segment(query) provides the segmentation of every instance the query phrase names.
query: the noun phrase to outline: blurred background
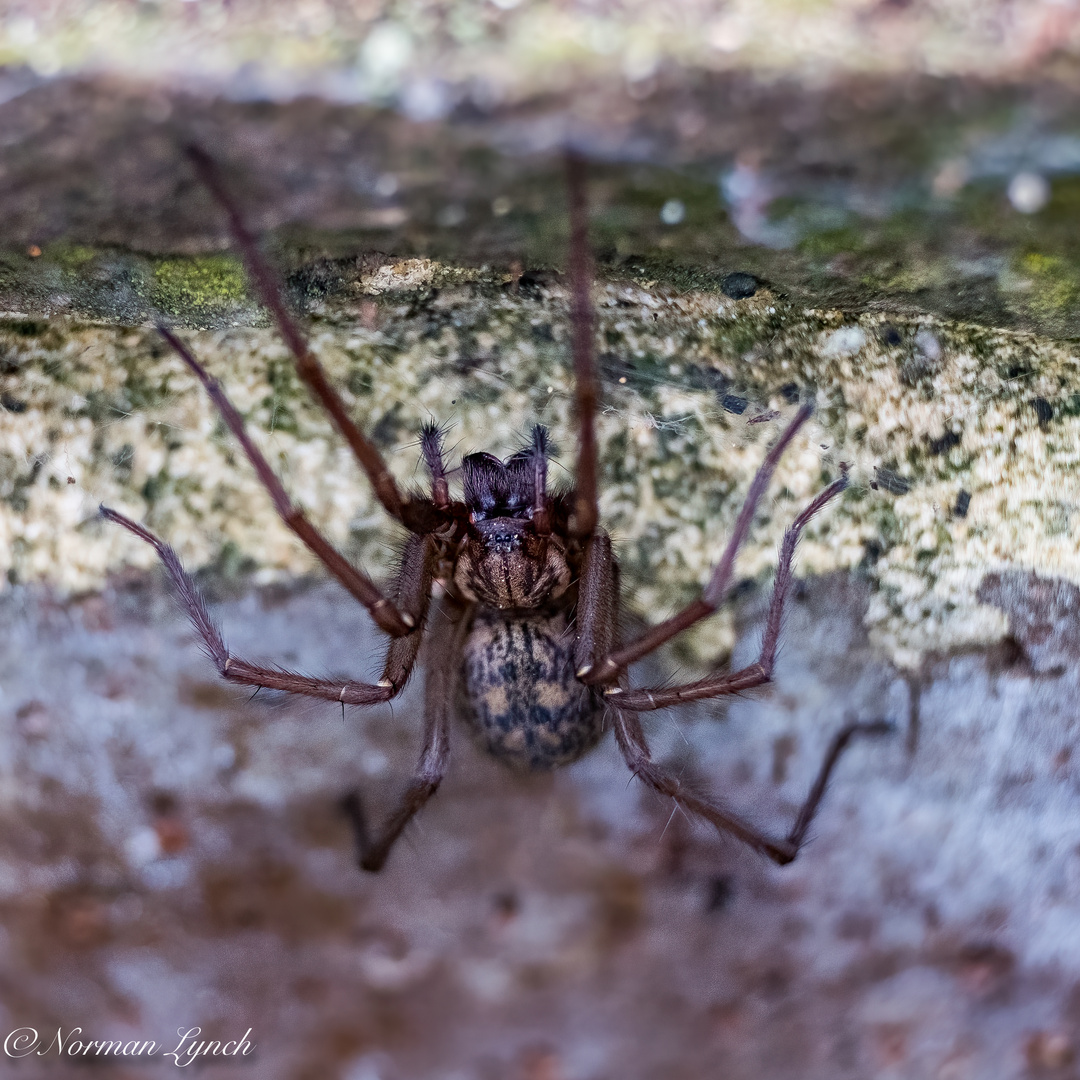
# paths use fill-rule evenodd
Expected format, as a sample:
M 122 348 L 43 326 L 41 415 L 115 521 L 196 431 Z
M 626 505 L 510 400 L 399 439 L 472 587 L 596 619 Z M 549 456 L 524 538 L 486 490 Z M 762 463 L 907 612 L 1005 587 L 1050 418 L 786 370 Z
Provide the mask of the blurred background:
M 0 4 L 0 948 L 0 1033 L 5 1075 L 165 1076 L 182 1031 L 254 1044 L 248 1057 L 206 1062 L 206 1076 L 363 1080 L 577 1080 L 738 1077 L 1072 1077 L 1080 1074 L 1080 793 L 1076 754 L 1080 374 L 1075 348 L 1080 290 L 1080 10 L 1069 0 L 580 4 L 501 0 L 365 4 L 229 0 L 9 3 Z M 152 328 L 164 316 L 222 381 L 293 495 L 339 546 L 377 577 L 391 572 L 402 539 L 385 521 L 248 287 L 219 209 L 197 182 L 181 150 L 193 140 L 211 153 L 275 265 L 316 352 L 403 484 L 418 482 L 416 432 L 426 419 L 448 422 L 451 452 L 513 452 L 535 421 L 551 425 L 565 468 L 571 463 L 562 151 L 571 146 L 588 158 L 602 393 L 602 510 L 624 569 L 628 619 L 657 619 L 692 598 L 710 571 L 763 451 L 801 400 L 818 406 L 760 508 L 729 609 L 633 673 L 645 685 L 755 658 L 782 529 L 845 461 L 854 483 L 804 539 L 774 689 L 742 699 L 650 716 L 655 757 L 782 835 L 834 731 L 849 718 L 890 720 L 896 734 L 854 747 L 840 766 L 804 855 L 783 870 L 713 834 L 631 780 L 611 740 L 556 776 L 513 777 L 456 733 L 451 775 L 378 876 L 360 875 L 339 798 L 358 785 L 376 813 L 394 804 L 418 753 L 421 678 L 391 707 L 346 711 L 224 685 L 176 609 L 148 548 L 97 518 L 98 502 L 113 504 L 170 540 L 199 579 L 234 653 L 323 675 L 375 676 L 382 647 L 367 618 L 290 537 L 210 406 Z M 57 1040 L 157 1043 L 129 1057 L 61 1053 Z

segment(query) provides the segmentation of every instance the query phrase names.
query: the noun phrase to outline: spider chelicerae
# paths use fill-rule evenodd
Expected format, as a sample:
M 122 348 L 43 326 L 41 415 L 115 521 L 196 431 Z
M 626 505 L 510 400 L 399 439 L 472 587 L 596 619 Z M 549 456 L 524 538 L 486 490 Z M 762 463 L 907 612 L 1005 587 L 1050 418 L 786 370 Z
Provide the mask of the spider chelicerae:
M 608 535 L 599 527 L 597 443 L 594 420 L 598 402 L 584 162 L 576 153 L 566 156 L 571 230 L 569 267 L 577 445 L 575 481 L 571 491 L 549 490 L 547 431 L 537 425 L 527 446 L 503 461 L 488 453 L 469 453 L 462 462 L 463 498 L 451 497 L 439 427 L 427 425 L 419 443 L 432 483 L 429 497 L 403 495 L 373 442 L 356 426 L 288 311 L 279 287 L 210 156 L 194 146 L 187 153 L 198 175 L 224 211 L 251 278 L 295 358 L 298 374 L 329 414 L 354 453 L 386 512 L 408 531 L 399 573 L 386 590 L 342 557 L 290 499 L 220 386 L 167 326 L 159 330 L 206 389 L 268 491 L 282 520 L 365 608 L 389 638 L 382 678 L 376 683 L 332 681 L 257 664 L 230 654 L 195 584 L 170 546 L 126 516 L 104 506 L 101 513 L 155 547 L 171 578 L 179 600 L 221 676 L 229 681 L 352 705 L 386 703 L 402 691 L 424 647 L 425 687 L 423 745 L 416 771 L 397 808 L 374 830 L 356 792 L 342 802 L 354 826 L 361 869 L 378 872 L 405 826 L 437 790 L 448 768 L 451 713 L 459 713 L 486 752 L 519 770 L 548 770 L 573 762 L 593 748 L 610 725 L 629 769 L 653 789 L 676 800 L 684 811 L 743 841 L 782 865 L 796 858 L 833 768 L 854 735 L 883 733 L 884 723 L 847 723 L 833 738 L 810 792 L 786 837 L 772 838 L 717 801 L 698 794 L 653 760 L 637 713 L 751 690 L 771 680 L 797 540 L 806 523 L 847 486 L 846 468 L 799 514 L 785 533 L 758 660 L 747 667 L 680 685 L 646 688 L 629 686 L 626 669 L 717 609 L 731 586 L 735 558 L 780 457 L 812 412 L 802 406 L 764 458 L 747 495 L 727 545 L 699 599 L 626 644 L 619 639 L 619 571 Z M 439 631 L 424 641 L 434 583 L 441 584 Z

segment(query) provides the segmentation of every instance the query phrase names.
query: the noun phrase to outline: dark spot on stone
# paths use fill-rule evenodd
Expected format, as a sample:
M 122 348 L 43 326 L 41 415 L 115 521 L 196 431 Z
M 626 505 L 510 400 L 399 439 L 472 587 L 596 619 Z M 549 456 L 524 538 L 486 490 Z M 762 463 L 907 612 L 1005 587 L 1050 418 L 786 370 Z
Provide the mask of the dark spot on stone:
M 705 906 L 705 910 L 710 913 L 716 913 L 724 910 L 729 907 L 735 895 L 734 880 L 728 875 L 719 875 L 709 880 L 707 884 L 707 890 Z
M 1006 377 L 1009 379 L 1016 379 L 1030 374 L 1030 369 L 1020 364 L 1011 364 L 1006 370 Z
M 971 494 L 967 491 L 962 489 L 958 494 L 954 508 L 954 513 L 957 518 L 966 518 L 969 509 L 971 498 Z
M 939 455 L 960 444 L 961 440 L 960 434 L 953 431 L 946 431 L 940 438 L 930 440 L 929 447 L 931 453 L 935 455 Z
M 903 340 L 902 336 L 897 328 L 891 324 L 887 324 L 880 330 L 880 339 L 883 344 L 894 347 L 900 345 Z
M 371 429 L 371 439 L 379 448 L 387 449 L 396 442 L 400 428 L 400 405 L 396 405 L 385 413 Z
M 26 403 L 18 400 L 6 392 L 0 395 L 0 405 L 6 410 L 13 413 L 21 413 L 26 411 L 27 407 Z
M 539 297 L 544 286 L 561 276 L 557 271 L 526 270 L 517 281 L 516 288 L 518 293 L 527 299 L 535 299 Z M 509 283 L 503 288 L 510 288 L 513 283 Z
M 790 404 L 798 403 L 800 397 L 800 392 L 796 383 L 787 383 L 780 388 L 779 392 L 786 402 Z
M 480 355 L 463 353 L 453 364 L 454 371 L 459 374 L 469 374 L 483 364 L 486 358 Z
M 902 495 L 908 493 L 911 487 L 910 481 L 891 470 L 885 468 L 875 467 L 876 484 L 893 495 Z M 872 482 L 871 487 L 878 490 Z
M 504 890 L 496 894 L 493 898 L 493 907 L 496 914 L 503 919 L 510 919 L 517 915 L 520 910 L 520 901 L 516 893 L 511 890 Z
M 772 782 L 778 785 L 784 783 L 787 777 L 789 761 L 796 751 L 797 743 L 794 735 L 786 734 L 775 739 L 773 745 L 773 756 L 771 774 Z
M 347 383 L 350 393 L 356 396 L 361 396 L 370 394 L 374 388 L 374 380 L 370 372 L 357 370 L 350 373 Z
M 869 567 L 874 565 L 885 551 L 882 545 L 877 539 L 868 539 L 863 543 L 864 555 L 862 562 L 862 567 Z M 877 491 L 877 485 L 872 483 L 871 488 Z
M 752 989 L 760 996 L 767 1000 L 774 1000 L 784 995 L 787 991 L 792 981 L 792 974 L 783 967 L 772 967 L 761 971 L 752 985 Z
M 537 341 L 552 342 L 555 340 L 551 325 L 547 323 L 539 323 L 531 326 L 531 334 Z
M 3 324 L 4 328 L 24 337 L 35 337 L 43 335 L 48 329 L 47 323 L 30 320 L 5 320 Z
M 754 275 L 743 272 L 734 272 L 725 276 L 721 283 L 721 291 L 728 297 L 735 300 L 745 299 L 754 296 L 758 290 L 760 282 Z
M 970 942 L 960 946 L 948 965 L 967 990 L 983 996 L 1004 990 L 1017 965 L 1015 955 L 1008 949 L 994 942 Z
M 1008 635 L 988 649 L 985 654 L 985 663 L 988 671 L 993 675 L 1014 671 L 1031 670 L 1031 662 L 1021 642 L 1014 635 Z
M 744 600 L 755 595 L 758 591 L 759 586 L 757 581 L 753 578 L 743 577 L 732 587 L 726 595 L 732 601 Z
M 905 386 L 914 387 L 921 381 L 934 375 L 938 369 L 938 365 L 920 353 L 910 358 L 901 364 L 899 375 L 901 381 Z
M 1045 427 L 1053 417 L 1053 408 L 1049 402 L 1043 398 L 1039 397 L 1032 400 L 1031 404 L 1036 413 L 1040 426 Z
M 314 261 L 289 274 L 286 280 L 286 290 L 297 305 L 303 309 L 330 296 L 340 294 L 346 288 L 347 276 L 345 263 L 323 258 Z
M 847 911 L 840 916 L 835 925 L 836 935 L 843 940 L 850 940 L 867 941 L 872 937 L 877 928 L 877 919 L 872 915 L 863 911 Z
M 714 390 L 718 397 L 722 397 L 731 384 L 731 380 L 722 372 L 712 367 L 690 364 L 686 370 L 686 381 L 693 389 Z
M 721 399 L 721 405 L 727 411 L 736 414 L 742 414 L 745 410 L 748 403 L 747 399 L 731 394 L 725 394 Z

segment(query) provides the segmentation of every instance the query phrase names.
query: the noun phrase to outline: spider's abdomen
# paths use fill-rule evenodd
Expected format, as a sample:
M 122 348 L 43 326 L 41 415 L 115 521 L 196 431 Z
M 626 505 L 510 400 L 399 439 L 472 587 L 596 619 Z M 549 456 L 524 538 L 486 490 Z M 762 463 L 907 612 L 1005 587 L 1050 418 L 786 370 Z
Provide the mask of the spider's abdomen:
M 574 677 L 574 635 L 568 631 L 567 613 L 513 616 L 482 607 L 477 610 L 465 645 L 463 680 L 463 716 L 486 751 L 515 768 L 529 771 L 548 770 L 576 760 L 594 746 L 602 734 L 603 702 Z

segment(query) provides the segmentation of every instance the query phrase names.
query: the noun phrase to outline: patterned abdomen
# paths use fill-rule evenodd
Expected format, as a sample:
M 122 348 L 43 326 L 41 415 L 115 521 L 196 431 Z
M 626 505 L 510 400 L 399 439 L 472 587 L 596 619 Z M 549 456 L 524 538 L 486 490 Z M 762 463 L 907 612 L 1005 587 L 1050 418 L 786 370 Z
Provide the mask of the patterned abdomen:
M 532 771 L 551 769 L 574 761 L 594 746 L 602 734 L 604 703 L 574 677 L 574 634 L 567 629 L 567 614 L 512 616 L 491 609 L 478 608 L 465 645 L 463 680 L 463 715 L 486 751 L 515 768 Z

